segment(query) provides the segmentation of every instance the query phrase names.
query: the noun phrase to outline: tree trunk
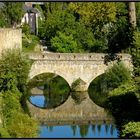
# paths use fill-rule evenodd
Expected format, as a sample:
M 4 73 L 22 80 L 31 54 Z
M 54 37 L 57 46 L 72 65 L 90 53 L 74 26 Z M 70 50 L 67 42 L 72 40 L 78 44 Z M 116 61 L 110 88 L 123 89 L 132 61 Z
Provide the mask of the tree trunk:
M 129 2 L 129 22 L 132 28 L 135 29 L 136 27 L 136 15 L 135 2 Z

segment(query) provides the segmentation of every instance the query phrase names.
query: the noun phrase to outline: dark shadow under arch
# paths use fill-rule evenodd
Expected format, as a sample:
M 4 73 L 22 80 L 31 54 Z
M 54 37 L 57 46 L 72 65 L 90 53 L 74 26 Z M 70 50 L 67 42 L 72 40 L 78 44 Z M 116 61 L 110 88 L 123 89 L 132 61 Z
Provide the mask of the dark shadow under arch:
M 44 72 L 46 73 L 42 73 L 35 76 L 31 79 L 28 81 L 28 83 L 30 86 L 34 86 L 30 83 L 33 82 L 39 83 L 44 82 L 42 81 L 46 79 L 48 80 L 48 81 L 52 79 L 52 78 L 59 77 L 60 77 L 65 80 L 69 87 L 70 87 L 70 86 L 66 79 L 58 74 L 53 73 L 49 72 Z M 40 80 L 41 78 L 42 80 Z
M 105 73 L 104 73 L 100 75 L 94 79 L 92 81 L 89 86 L 88 91 L 89 97 L 98 105 L 102 107 L 105 107 L 105 103 L 107 98 L 108 91 L 107 84 L 105 77 Z

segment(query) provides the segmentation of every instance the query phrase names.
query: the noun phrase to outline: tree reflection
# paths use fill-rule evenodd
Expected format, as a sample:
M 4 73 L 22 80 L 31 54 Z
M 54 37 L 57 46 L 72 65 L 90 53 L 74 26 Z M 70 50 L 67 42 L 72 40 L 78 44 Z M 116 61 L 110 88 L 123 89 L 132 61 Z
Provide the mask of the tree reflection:
M 94 132 L 95 135 L 96 133 L 96 125 L 92 124 L 91 129 L 92 127 L 92 131 Z
M 111 136 L 113 136 L 114 130 L 115 129 L 114 125 L 111 124 L 110 131 Z
M 79 125 L 80 133 L 80 134 L 82 138 L 87 136 L 89 127 L 89 125 Z
M 73 136 L 75 136 L 77 131 L 77 126 L 75 125 L 71 125 L 71 128 L 73 132 Z
M 97 127 L 98 133 L 100 136 L 101 130 L 101 124 L 98 124 Z
M 45 85 L 44 83 L 44 88 L 43 92 L 46 100 L 45 99 L 46 103 L 44 104 L 47 104 L 47 108 L 52 108 L 57 106 L 61 104 L 68 98 L 69 92 L 69 87 L 65 80 L 58 76 L 57 77 L 52 79 L 48 82 Z
M 43 103 L 44 104 L 44 108 L 52 108 L 56 107 L 60 105 L 64 102 L 65 102 L 69 95 L 69 91 L 70 89 L 68 84 L 63 78 L 59 76 L 55 76 L 55 78 L 44 79 L 43 77 L 43 82 L 41 79 L 37 78 L 35 78 L 40 80 L 42 84 L 38 83 L 37 82 L 36 86 L 35 85 L 35 82 L 34 84 L 31 84 L 35 86 L 35 87 L 38 87 L 38 86 L 41 87 L 40 86 L 44 88 L 39 88 L 41 89 L 39 90 L 43 90 L 43 94 L 45 99 Z
M 106 135 L 109 131 L 109 124 L 105 124 L 105 129 Z

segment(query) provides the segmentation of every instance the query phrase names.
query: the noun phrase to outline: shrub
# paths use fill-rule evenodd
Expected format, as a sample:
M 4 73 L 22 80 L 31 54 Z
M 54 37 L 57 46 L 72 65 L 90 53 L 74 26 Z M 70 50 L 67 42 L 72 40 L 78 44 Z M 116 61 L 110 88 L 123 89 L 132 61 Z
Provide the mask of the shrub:
M 134 119 L 137 120 L 139 119 L 139 115 L 140 113 L 139 108 L 139 104 L 138 99 L 135 93 L 137 92 L 137 90 L 136 86 L 132 83 L 127 83 L 122 85 L 110 92 L 108 97 L 107 104 L 108 107 L 116 118 L 120 121 L 122 120 L 124 121 L 125 119 L 125 121 Z
M 116 88 L 123 83 L 124 83 L 131 80 L 131 75 L 129 70 L 125 66 L 122 62 L 117 62 L 119 63 L 114 64 L 112 67 L 108 68 L 106 72 L 105 73 L 105 80 L 107 84 L 108 89 L 109 88 L 113 88 L 112 89 Z
M 8 130 L 10 135 L 15 138 L 33 138 L 37 136 L 38 127 L 38 123 L 27 115 L 28 114 L 24 114 L 21 112 L 19 112 L 15 110 L 15 111 L 12 112 L 10 120 L 7 125 Z
M 27 35 L 23 34 L 22 45 L 23 43 L 23 52 L 32 52 L 36 49 L 35 48 L 39 43 L 39 38 L 37 36 L 29 34 L 30 35 Z
M 19 94 L 20 94 L 18 90 L 16 91 L 8 91 L 1 93 L 2 99 L 2 108 L 3 124 L 5 127 L 10 136 L 15 138 L 36 137 L 38 128 L 38 122 L 29 117 L 29 115 L 24 112 L 22 108 L 20 103 L 20 99 L 18 95 Z
M 24 92 L 27 82 L 28 75 L 30 67 L 30 61 L 18 50 L 7 50 L 3 55 L 2 53 L 2 58 L 0 60 L 0 90 L 6 91 L 7 90 L 11 90 L 14 85 L 18 87 L 18 89 L 22 92 Z
M 122 136 L 124 138 L 140 138 L 140 122 L 130 122 L 128 123 L 123 126 L 121 137 Z
M 10 136 L 8 132 L 5 128 L 0 128 L 0 138 L 10 138 Z

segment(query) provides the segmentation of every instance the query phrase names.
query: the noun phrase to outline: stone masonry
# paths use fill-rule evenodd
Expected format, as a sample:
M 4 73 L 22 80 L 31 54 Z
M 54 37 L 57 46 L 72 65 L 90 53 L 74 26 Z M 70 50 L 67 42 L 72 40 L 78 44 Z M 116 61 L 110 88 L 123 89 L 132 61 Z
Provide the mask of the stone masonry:
M 6 51 L 5 50 L 13 49 L 18 48 L 16 49 L 21 49 L 22 47 L 22 30 L 20 29 L 4 28 L 0 28 L 0 57 L 2 53 Z
M 107 64 L 105 63 L 105 59 L 107 55 L 108 54 L 98 53 L 88 53 L 84 54 L 72 53 L 41 53 L 33 53 L 35 54 L 30 54 L 29 56 L 34 62 L 32 65 L 29 75 L 29 79 L 31 79 L 36 76 L 43 73 L 53 73 L 58 75 L 62 77 L 66 80 L 70 87 L 72 87 L 73 83 L 78 79 L 81 79 L 82 85 L 81 83 L 82 87 L 74 91 L 87 91 L 88 88 L 91 82 L 98 76 L 104 73 L 107 68 L 111 65 L 117 61 L 110 62 Z M 131 55 L 127 54 L 116 54 L 125 65 L 127 67 L 131 70 L 132 70 Z M 85 83 L 85 85 L 82 84 Z

